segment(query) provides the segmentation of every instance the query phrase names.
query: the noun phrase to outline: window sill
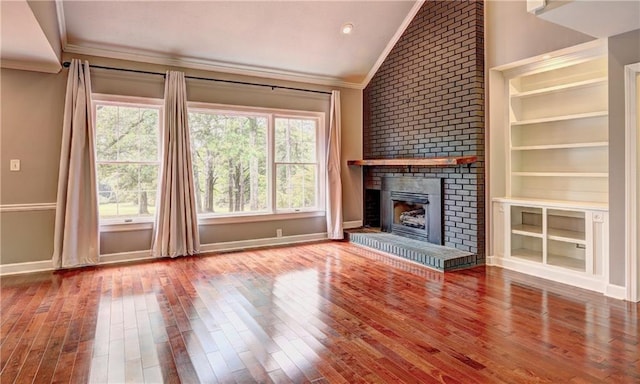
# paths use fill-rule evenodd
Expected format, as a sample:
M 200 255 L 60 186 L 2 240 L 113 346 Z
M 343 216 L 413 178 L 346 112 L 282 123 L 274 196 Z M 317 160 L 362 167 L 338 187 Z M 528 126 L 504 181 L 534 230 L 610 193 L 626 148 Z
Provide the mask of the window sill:
M 274 213 L 253 214 L 228 216 L 211 216 L 198 218 L 198 225 L 212 225 L 241 223 L 260 222 L 286 220 L 299 219 L 325 216 L 325 211 L 302 211 L 298 212 Z M 152 230 L 154 225 L 153 219 L 146 220 L 144 219 L 138 219 L 132 222 L 115 221 L 111 220 L 101 223 L 100 228 L 100 233 L 118 232 L 148 230 Z
M 280 213 L 268 213 L 244 215 L 224 216 L 211 216 L 199 217 L 198 222 L 199 225 L 212 225 L 223 224 L 240 223 L 259 222 L 298 219 L 316 217 L 325 217 L 325 210 L 320 211 L 304 211 Z
M 140 219 L 133 222 L 113 221 L 108 221 L 100 224 L 100 233 L 130 231 L 149 230 L 153 229 L 154 224 L 153 219 L 147 220 L 142 220 Z

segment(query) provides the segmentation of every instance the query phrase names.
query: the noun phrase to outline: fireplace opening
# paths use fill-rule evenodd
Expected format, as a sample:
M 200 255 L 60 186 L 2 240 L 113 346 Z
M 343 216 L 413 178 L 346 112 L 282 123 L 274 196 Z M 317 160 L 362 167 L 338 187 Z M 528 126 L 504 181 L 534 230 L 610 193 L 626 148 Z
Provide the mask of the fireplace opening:
M 425 217 L 426 212 L 423 205 L 404 202 L 394 202 L 394 224 L 397 224 L 405 226 L 424 230 L 426 228 Z
M 443 226 L 442 221 L 442 180 L 437 178 L 427 179 L 408 177 L 388 177 L 383 179 L 380 204 L 381 229 L 386 232 L 390 232 L 398 235 L 442 245 Z

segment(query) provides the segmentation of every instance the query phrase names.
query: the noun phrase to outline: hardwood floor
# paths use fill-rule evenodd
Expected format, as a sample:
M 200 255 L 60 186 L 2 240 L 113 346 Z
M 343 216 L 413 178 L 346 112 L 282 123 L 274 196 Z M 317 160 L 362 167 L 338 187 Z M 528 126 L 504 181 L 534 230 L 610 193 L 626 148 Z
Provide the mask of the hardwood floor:
M 444 274 L 345 243 L 321 243 L 302 246 L 156 261 L 148 263 L 6 277 L 1 279 L 0 383 L 92 382 L 277 383 L 373 383 L 377 382 L 514 383 L 544 382 L 563 383 L 640 383 L 639 304 L 633 304 L 496 268 L 481 268 Z

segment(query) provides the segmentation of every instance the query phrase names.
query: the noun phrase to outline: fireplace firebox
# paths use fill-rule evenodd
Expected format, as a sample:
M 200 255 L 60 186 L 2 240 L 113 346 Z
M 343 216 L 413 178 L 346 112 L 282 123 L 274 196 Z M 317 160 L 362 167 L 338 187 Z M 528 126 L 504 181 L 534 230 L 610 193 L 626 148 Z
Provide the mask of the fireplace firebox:
M 381 230 L 403 236 L 436 244 L 443 245 L 443 183 L 441 178 L 391 177 L 384 177 L 382 181 L 381 196 Z

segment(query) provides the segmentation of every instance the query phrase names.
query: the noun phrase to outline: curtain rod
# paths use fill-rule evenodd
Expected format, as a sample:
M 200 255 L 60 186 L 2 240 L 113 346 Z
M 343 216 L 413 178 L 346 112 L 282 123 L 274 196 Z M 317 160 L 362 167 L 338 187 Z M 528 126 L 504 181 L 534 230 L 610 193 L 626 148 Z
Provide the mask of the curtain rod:
M 238 81 L 210 78 L 191 76 L 184 75 L 186 79 L 202 80 L 209 81 L 252 86 L 267 87 L 273 89 L 281 89 L 305 92 L 323 94 L 331 95 L 331 92 L 307 89 L 291 87 L 257 83 Z M 163 73 L 122 68 L 111 67 L 95 65 L 90 65 L 90 68 L 112 70 L 128 72 L 162 76 L 166 75 Z M 67 68 L 71 65 L 69 61 L 63 63 L 63 67 Z

